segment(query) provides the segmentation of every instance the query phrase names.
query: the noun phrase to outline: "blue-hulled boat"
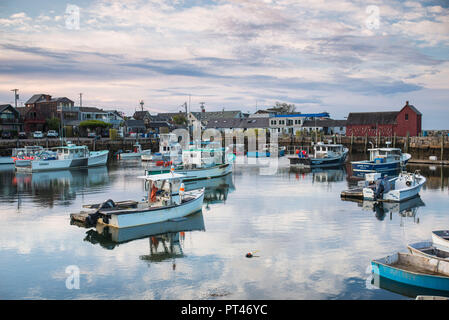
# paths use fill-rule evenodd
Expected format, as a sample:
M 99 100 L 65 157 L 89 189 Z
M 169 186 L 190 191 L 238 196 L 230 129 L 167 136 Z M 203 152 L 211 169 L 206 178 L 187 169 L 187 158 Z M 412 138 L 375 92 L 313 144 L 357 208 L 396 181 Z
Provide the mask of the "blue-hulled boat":
M 277 144 L 264 144 L 261 149 L 260 151 L 248 151 L 247 153 L 247 157 L 254 157 L 261 158 L 273 156 L 276 157 L 281 157 L 285 155 L 285 147 L 278 146 Z
M 325 144 L 321 142 L 314 145 L 314 152 L 313 156 L 307 155 L 305 151 L 297 150 L 297 155 L 293 157 L 289 157 L 290 162 L 290 166 L 308 167 L 312 168 L 327 167 L 337 167 L 342 165 L 345 163 L 349 150 L 341 144 Z
M 380 173 L 383 175 L 392 176 L 401 171 L 405 166 L 411 157 L 411 155 L 407 153 L 402 153 L 401 149 L 397 148 L 372 148 L 374 149 L 369 149 L 370 153 L 370 160 L 358 161 L 352 161 L 351 163 L 353 175 L 357 177 L 363 177 L 367 173 Z
M 376 275 L 401 283 L 417 287 L 442 291 L 449 291 L 449 261 L 443 261 L 438 259 L 413 255 L 406 253 L 395 253 L 395 254 L 379 259 L 371 261 L 372 268 L 372 272 Z

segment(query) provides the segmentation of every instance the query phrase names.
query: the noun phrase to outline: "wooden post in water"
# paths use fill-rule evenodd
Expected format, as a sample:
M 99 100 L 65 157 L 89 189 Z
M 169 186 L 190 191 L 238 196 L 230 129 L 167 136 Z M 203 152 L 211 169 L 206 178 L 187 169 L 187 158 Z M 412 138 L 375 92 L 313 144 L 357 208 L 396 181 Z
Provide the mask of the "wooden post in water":
M 444 147 L 444 135 L 442 135 L 441 140 L 441 150 L 440 155 L 441 159 L 441 163 L 443 163 Z
M 366 133 L 365 136 L 365 154 L 366 152 L 366 148 L 368 144 L 368 133 Z
M 354 137 L 354 133 L 352 131 L 351 135 L 350 148 L 350 152 L 352 155 L 352 150 Z

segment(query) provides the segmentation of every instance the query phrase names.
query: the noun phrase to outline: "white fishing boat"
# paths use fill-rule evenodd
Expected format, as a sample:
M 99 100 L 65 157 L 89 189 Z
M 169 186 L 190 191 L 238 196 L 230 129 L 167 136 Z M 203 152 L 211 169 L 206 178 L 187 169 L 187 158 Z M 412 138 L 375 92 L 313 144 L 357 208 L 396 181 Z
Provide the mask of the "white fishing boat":
M 314 168 L 321 167 L 337 167 L 342 165 L 345 163 L 349 150 L 349 149 L 340 144 L 332 144 L 330 143 L 326 144 L 319 142 L 313 146 L 314 154 L 309 156 L 305 150 L 296 150 L 296 156 L 292 157 L 289 157 L 290 163 L 291 166 L 308 167 Z
M 132 159 L 141 157 L 145 155 L 146 156 L 151 156 L 151 149 L 142 150 L 142 148 L 139 142 L 136 142 L 133 146 L 133 150 L 127 150 L 124 152 L 119 153 L 118 155 L 120 159 Z
M 432 231 L 432 241 L 434 246 L 443 250 L 445 250 L 449 251 L 449 230 L 439 230 L 435 231 Z
M 92 225 L 98 223 L 102 223 L 112 227 L 121 228 L 132 227 L 165 221 L 186 216 L 201 210 L 204 197 L 204 189 L 185 191 L 182 182 L 184 175 L 171 172 L 166 174 L 138 177 L 145 179 L 149 184 L 149 189 L 146 198 L 141 201 L 132 201 L 134 200 L 115 202 L 110 199 L 102 203 L 82 206 L 86 208 L 91 210 L 78 215 L 87 215 L 86 223 Z M 76 215 L 72 215 L 73 220 Z
M 140 157 L 142 161 L 148 161 L 157 162 L 155 161 L 170 162 L 171 160 L 171 164 L 178 164 L 182 162 L 182 147 L 178 140 L 177 136 L 172 133 L 167 134 L 160 134 L 159 152 L 151 154 L 144 154 Z
M 413 173 L 403 172 L 396 177 L 390 179 L 386 176 L 382 178 L 380 173 L 371 173 L 365 175 L 365 181 L 360 181 L 358 187 L 353 188 L 341 192 L 341 197 L 348 199 L 359 199 L 381 201 L 386 201 L 399 202 L 416 197 L 419 193 L 422 187 L 426 183 L 426 178 L 417 172 Z
M 19 164 L 20 166 L 24 166 L 29 165 L 30 161 L 33 160 L 39 156 L 45 149 L 41 146 L 26 146 L 23 148 L 16 148 L 12 150 L 12 158 L 14 164 L 17 160 L 19 160 Z
M 17 171 L 29 171 L 33 172 L 37 171 L 56 170 L 79 168 L 97 166 L 107 164 L 109 150 L 89 152 L 87 146 L 78 146 L 69 142 L 67 146 L 63 146 L 52 149 L 53 150 L 47 149 L 43 150 L 30 159 L 22 160 L 18 158 L 15 162 L 15 167 Z
M 228 163 L 225 163 L 224 154 L 224 149 L 220 147 L 220 148 L 203 149 L 203 148 L 198 149 L 194 148 L 182 151 L 182 164 L 174 165 L 170 162 L 169 163 L 165 162 L 162 164 L 157 163 L 149 166 L 148 165 L 145 171 L 145 175 L 149 176 L 150 175 L 165 173 L 169 172 L 173 168 L 174 172 L 185 175 L 184 181 L 188 181 L 214 178 L 224 176 L 232 172 L 232 164 Z

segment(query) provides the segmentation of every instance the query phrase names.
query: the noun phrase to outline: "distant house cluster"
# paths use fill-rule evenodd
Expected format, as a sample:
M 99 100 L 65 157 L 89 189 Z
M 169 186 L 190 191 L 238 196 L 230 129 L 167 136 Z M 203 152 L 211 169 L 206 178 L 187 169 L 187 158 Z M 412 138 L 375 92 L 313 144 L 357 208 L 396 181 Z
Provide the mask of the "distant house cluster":
M 127 116 L 123 113 L 112 108 L 102 108 L 94 106 L 76 106 L 73 100 L 66 97 L 53 97 L 47 94 L 35 94 L 25 102 L 25 106 L 16 108 L 9 104 L 0 105 L 0 131 L 26 132 L 41 131 L 48 131 L 48 119 L 57 118 L 62 122 L 64 126 L 78 127 L 83 121 L 94 120 L 105 122 L 125 135 L 142 134 L 157 134 L 170 132 L 178 128 L 185 128 L 216 129 L 225 133 L 252 130 L 265 130 L 272 134 L 295 136 L 306 133 L 320 132 L 326 135 L 383 136 L 419 136 L 422 132 L 422 114 L 412 105 L 407 102 L 399 111 L 381 112 L 350 112 L 347 119 L 341 120 L 332 119 L 328 112 L 309 113 L 293 112 L 287 112 L 283 109 L 275 107 L 257 111 L 252 114 L 236 110 L 208 111 L 203 107 L 200 112 L 177 112 L 152 114 L 143 108 L 143 102 L 139 111 L 135 111 L 132 116 Z

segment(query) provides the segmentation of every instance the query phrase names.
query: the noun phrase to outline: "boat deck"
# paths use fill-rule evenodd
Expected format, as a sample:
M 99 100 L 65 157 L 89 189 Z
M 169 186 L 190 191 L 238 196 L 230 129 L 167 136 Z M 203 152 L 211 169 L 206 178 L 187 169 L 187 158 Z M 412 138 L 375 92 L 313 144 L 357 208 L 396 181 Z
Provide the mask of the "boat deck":
M 448 276 L 444 274 L 439 272 L 430 271 L 429 269 L 415 265 L 411 265 L 407 263 L 400 261 L 389 265 L 391 267 L 415 273 L 437 276 L 447 277 Z

